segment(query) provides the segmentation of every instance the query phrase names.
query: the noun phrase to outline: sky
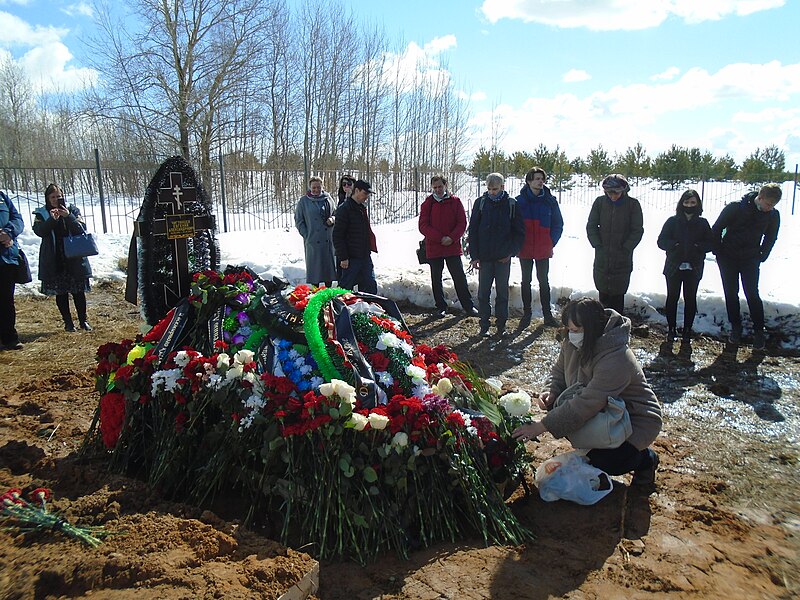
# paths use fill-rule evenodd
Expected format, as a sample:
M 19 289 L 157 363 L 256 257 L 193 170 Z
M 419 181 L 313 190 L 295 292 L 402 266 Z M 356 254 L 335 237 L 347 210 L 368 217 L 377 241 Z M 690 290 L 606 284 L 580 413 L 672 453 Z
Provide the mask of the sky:
M 800 216 L 790 214 L 790 183 L 784 183 L 784 198 L 778 206 L 781 213 L 781 227 L 777 242 L 768 260 L 761 266 L 760 289 L 764 304 L 769 347 L 778 344 L 774 332 L 778 330 L 787 339 L 778 345 L 787 348 L 800 349 L 800 278 L 786 276 L 796 272 L 796 258 L 800 253 Z M 433 311 L 429 266 L 417 264 L 415 251 L 420 236 L 416 219 L 397 224 L 375 226 L 379 253 L 373 257 L 379 294 L 397 302 L 405 301 Z M 294 228 L 286 230 L 270 230 L 267 244 L 264 231 L 241 231 L 218 234 L 222 265 L 246 265 L 266 278 L 277 275 L 297 284 L 305 282 L 305 266 L 302 239 Z M 666 320 L 659 311 L 664 305 L 666 294 L 663 270 L 665 255 L 655 244 L 663 223 L 675 211 L 643 205 L 645 234 L 634 254 L 634 270 L 626 300 L 626 310 L 642 315 L 649 323 L 666 328 Z M 565 228 L 550 264 L 550 279 L 553 301 L 563 297 L 597 296 L 592 279 L 592 250 L 586 238 L 585 227 L 589 207 L 580 205 L 561 205 Z M 698 314 L 694 326 L 696 332 L 719 338 L 729 332 L 719 272 L 713 254 L 709 254 L 698 294 Z M 124 279 L 125 275 L 118 267 L 120 258 L 127 258 L 130 236 L 125 234 L 105 234 L 94 232 L 101 253 L 90 258 L 95 279 Z M 28 224 L 18 240 L 29 259 L 34 279 L 32 283 L 17 287 L 17 294 L 37 294 L 39 289 L 37 278 L 39 240 Z M 522 311 L 519 260 L 512 261 L 510 303 L 511 315 L 520 316 Z M 444 289 L 454 313 L 446 318 L 456 319 L 460 309 L 449 274 L 445 269 Z M 534 280 L 534 318 L 541 318 L 537 284 Z M 468 279 L 473 298 L 477 301 L 477 274 L 471 274 Z M 745 314 L 745 336 L 749 335 L 750 322 Z M 679 305 L 678 324 L 682 325 L 682 301 Z M 633 187 L 630 194 L 635 197 L 643 190 Z M 475 337 L 478 333 L 478 319 L 473 319 Z M 717 214 L 705 214 L 712 224 Z M 515 182 L 507 182 L 507 189 L 517 188 Z M 24 332 L 25 323 L 18 323 L 19 331 Z M 742 296 L 742 311 L 746 313 L 746 304 Z
M 652 157 L 674 145 L 707 150 L 720 157 L 727 154 L 740 163 L 756 149 L 774 145 L 785 151 L 787 169 L 793 172 L 800 159 L 800 46 L 797 42 L 800 3 L 795 0 L 481 0 L 406 0 L 400 1 L 342 0 L 340 4 L 366 21 L 383 27 L 388 40 L 397 40 L 397 53 L 386 57 L 407 67 L 451 77 L 457 94 L 469 101 L 471 113 L 472 151 L 494 145 L 506 152 L 558 146 L 571 158 L 583 156 L 600 145 L 613 156 L 640 142 Z M 67 0 L 0 0 L 0 53 L 8 53 L 37 80 L 52 81 L 64 91 L 76 91 L 99 76 L 82 62 L 86 50 L 82 41 L 92 30 L 92 4 Z

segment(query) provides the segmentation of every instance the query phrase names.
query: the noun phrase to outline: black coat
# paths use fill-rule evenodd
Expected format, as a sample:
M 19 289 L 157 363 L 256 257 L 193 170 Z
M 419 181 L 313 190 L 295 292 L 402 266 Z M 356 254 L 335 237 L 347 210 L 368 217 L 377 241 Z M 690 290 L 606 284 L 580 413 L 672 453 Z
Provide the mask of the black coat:
M 713 249 L 713 238 L 710 224 L 705 218 L 698 216 L 687 219 L 682 211 L 666 220 L 656 242 L 659 248 L 666 251 L 666 259 L 663 274 L 670 277 L 678 271 L 680 265 L 685 262 L 689 263 L 698 281 L 702 278 L 706 253 Z
M 596 288 L 600 292 L 616 295 L 627 293 L 633 266 L 633 253 L 643 236 L 643 213 L 638 200 L 625 194 L 619 202 L 615 204 L 605 195 L 596 198 L 590 211 L 586 227 L 588 240 L 595 250 L 595 257 L 593 267 L 593 276 Z
M 741 201 L 725 206 L 712 228 L 715 246 L 715 254 L 720 258 L 737 261 L 744 261 L 757 259 L 761 262 L 766 261 L 776 241 L 780 225 L 780 216 L 778 211 L 774 209 L 769 212 L 761 212 L 754 202 L 759 192 L 751 192 L 743 197 Z
M 336 210 L 336 217 L 333 232 L 333 240 L 335 252 L 338 261 L 348 260 L 352 258 L 369 258 L 371 250 L 377 252 L 375 238 L 370 226 L 366 206 L 360 204 L 351 198 L 347 198 Z
M 43 281 L 51 281 L 58 276 L 66 272 L 72 277 L 78 280 L 82 280 L 92 276 L 91 266 L 87 257 L 72 258 L 68 259 L 64 256 L 63 238 L 68 235 L 78 235 L 86 231 L 79 209 L 73 205 L 68 206 L 69 215 L 60 219 L 53 219 L 46 207 L 39 207 L 33 212 L 34 216 L 33 229 L 36 235 L 42 238 L 39 251 L 39 257 L 38 278 Z

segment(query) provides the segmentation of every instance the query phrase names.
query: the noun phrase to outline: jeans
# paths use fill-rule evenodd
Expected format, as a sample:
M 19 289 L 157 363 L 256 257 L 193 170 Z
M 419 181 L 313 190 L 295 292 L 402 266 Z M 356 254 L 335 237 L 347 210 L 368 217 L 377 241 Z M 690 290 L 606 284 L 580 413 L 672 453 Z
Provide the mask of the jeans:
M 11 345 L 19 342 L 17 331 L 15 328 L 16 318 L 16 313 L 14 299 L 16 266 L 0 261 L 0 342 L 4 345 Z
M 623 442 L 623 444 L 617 448 L 609 449 L 596 449 L 590 450 L 587 454 L 590 464 L 612 476 L 619 475 L 652 467 L 653 461 L 650 449 L 639 450 L 631 444 L 627 442 Z
M 551 299 L 549 280 L 549 259 L 535 259 L 536 273 L 539 289 L 539 293 L 543 316 L 551 313 L 550 305 Z M 531 313 L 532 297 L 531 283 L 534 259 L 529 259 L 519 258 L 522 275 L 521 291 L 524 311 L 527 313 Z
M 685 331 L 691 330 L 697 311 L 697 300 L 696 296 L 699 284 L 695 271 L 691 270 L 679 270 L 670 276 L 666 276 L 667 296 L 665 309 L 668 326 L 672 329 L 676 329 L 677 315 L 677 308 L 681 290 L 683 286 L 684 310 L 684 319 L 683 326 Z
M 764 327 L 764 314 L 763 303 L 760 297 L 758 287 L 760 271 L 760 260 L 756 258 L 739 261 L 717 256 L 717 263 L 720 271 L 725 299 L 728 320 L 732 325 L 741 326 L 741 319 L 739 295 L 739 278 L 741 282 L 747 302 L 754 330 L 762 331 Z
M 434 297 L 436 308 L 440 310 L 446 310 L 447 304 L 444 295 L 442 280 L 442 276 L 445 263 L 452 278 L 457 296 L 461 305 L 464 310 L 469 311 L 474 307 L 473 300 L 469 291 L 467 280 L 463 268 L 462 259 L 460 255 L 455 256 L 441 257 L 428 259 L 431 273 L 432 291 Z
M 363 258 L 350 258 L 348 269 L 342 269 L 339 287 L 352 290 L 358 285 L 358 291 L 363 292 L 377 294 L 377 284 L 374 274 L 374 269 L 371 257 Z
M 508 317 L 509 283 L 511 261 L 503 263 L 498 261 L 480 260 L 478 297 L 479 301 L 479 315 L 481 327 L 488 327 L 491 313 L 490 298 L 493 282 L 495 286 L 496 297 L 495 302 L 495 313 L 496 325 L 498 329 L 504 328 Z

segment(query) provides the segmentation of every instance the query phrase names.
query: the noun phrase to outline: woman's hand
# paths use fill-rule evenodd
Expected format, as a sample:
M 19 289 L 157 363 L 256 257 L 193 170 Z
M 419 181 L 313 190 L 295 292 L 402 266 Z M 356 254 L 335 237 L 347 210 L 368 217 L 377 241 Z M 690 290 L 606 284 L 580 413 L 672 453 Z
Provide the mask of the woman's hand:
M 69 213 L 67 209 L 63 206 L 59 206 L 59 207 L 51 209 L 50 212 L 51 216 L 55 219 L 59 219 L 59 218 L 67 216 Z
M 544 410 L 548 410 L 552 404 L 551 395 L 550 391 L 546 391 L 541 393 L 540 393 L 537 401 L 540 408 Z
M 526 441 L 534 439 L 547 431 L 544 425 L 539 421 L 535 421 L 518 427 L 512 432 L 512 438 Z

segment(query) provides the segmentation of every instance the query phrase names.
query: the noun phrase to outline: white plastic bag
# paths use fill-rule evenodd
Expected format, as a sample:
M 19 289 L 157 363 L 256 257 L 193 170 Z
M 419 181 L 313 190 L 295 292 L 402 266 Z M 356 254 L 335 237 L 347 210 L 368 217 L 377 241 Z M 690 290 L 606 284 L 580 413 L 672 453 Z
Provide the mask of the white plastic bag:
M 535 475 L 535 483 L 543 500 L 549 502 L 561 499 L 568 500 L 583 505 L 593 505 L 612 491 L 613 485 L 610 478 L 605 472 L 590 465 L 584 453 L 577 451 L 572 451 L 567 453 L 548 459 L 537 468 Z

